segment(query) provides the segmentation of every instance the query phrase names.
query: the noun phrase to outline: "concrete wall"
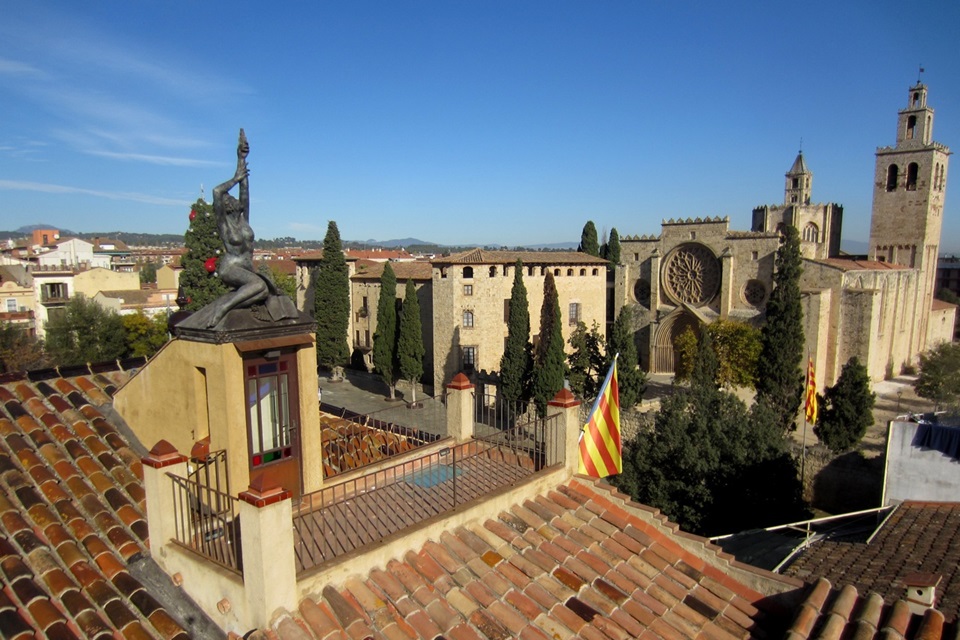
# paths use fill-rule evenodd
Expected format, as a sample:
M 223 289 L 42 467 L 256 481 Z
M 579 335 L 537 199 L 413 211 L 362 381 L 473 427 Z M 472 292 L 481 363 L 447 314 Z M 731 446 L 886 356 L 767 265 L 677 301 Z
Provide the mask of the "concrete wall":
M 140 291 L 139 273 L 133 272 L 118 272 L 98 267 L 79 272 L 74 278 L 74 292 L 91 298 L 101 291 Z
M 935 450 L 917 448 L 912 445 L 918 427 L 917 423 L 892 421 L 888 428 L 888 437 L 883 499 L 883 506 L 906 500 L 935 501 L 955 502 L 960 494 L 960 462 Z

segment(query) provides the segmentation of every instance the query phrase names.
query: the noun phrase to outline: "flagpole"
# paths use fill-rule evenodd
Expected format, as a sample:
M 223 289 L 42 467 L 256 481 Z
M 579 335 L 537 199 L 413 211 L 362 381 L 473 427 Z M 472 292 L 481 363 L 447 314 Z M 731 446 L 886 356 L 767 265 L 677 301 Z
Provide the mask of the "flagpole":
M 804 425 L 802 435 L 801 464 L 801 496 L 805 489 L 805 464 L 806 442 L 806 434 L 808 422 L 807 415 L 807 409 L 810 379 L 810 352 L 808 348 L 808 363 L 806 377 L 806 383 L 804 389 L 804 395 L 805 399 L 804 408 Z

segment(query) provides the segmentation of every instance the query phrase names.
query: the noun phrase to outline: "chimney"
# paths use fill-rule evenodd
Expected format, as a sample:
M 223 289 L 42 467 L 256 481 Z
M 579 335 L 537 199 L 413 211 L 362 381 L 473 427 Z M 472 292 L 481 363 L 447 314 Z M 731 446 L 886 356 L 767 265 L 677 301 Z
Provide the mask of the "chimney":
M 911 572 L 905 576 L 903 581 L 906 588 L 905 600 L 914 614 L 922 615 L 928 609 L 934 608 L 936 597 L 936 589 L 942 579 L 942 575 L 938 574 L 921 572 Z

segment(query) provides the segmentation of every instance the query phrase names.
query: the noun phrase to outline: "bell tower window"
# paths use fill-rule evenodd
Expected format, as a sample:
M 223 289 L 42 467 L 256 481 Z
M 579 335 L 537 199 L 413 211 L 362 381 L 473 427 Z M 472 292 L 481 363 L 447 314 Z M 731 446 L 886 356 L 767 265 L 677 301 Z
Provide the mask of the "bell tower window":
M 906 189 L 911 191 L 916 190 L 917 186 L 918 170 L 918 163 L 909 163 L 907 170 Z
M 895 164 L 891 164 L 888 168 L 887 175 L 886 190 L 889 192 L 896 191 L 899 177 L 899 167 Z
M 916 116 L 910 115 L 907 120 L 906 139 L 912 139 L 914 138 L 916 123 Z

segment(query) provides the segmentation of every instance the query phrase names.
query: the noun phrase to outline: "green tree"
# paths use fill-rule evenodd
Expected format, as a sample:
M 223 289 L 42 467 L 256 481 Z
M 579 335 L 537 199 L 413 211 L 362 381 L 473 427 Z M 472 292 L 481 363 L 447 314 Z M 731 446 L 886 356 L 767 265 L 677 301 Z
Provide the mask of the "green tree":
M 335 377 L 341 377 L 341 368 L 349 361 L 350 353 L 347 341 L 349 322 L 349 275 L 339 232 L 335 221 L 329 221 L 328 228 L 324 241 L 323 255 L 318 267 L 315 282 L 315 319 L 317 323 L 316 338 L 317 360 L 319 365 L 333 371 Z
M 938 410 L 945 407 L 954 412 L 960 411 L 960 343 L 950 342 L 943 342 L 919 356 L 919 371 L 917 380 L 914 385 L 916 393 L 921 397 L 934 401 Z
M 190 225 L 183 238 L 186 250 L 181 259 L 182 271 L 180 277 L 180 283 L 189 301 L 186 308 L 190 311 L 198 310 L 229 291 L 220 278 L 207 270 L 206 265 L 209 259 L 217 259 L 223 249 L 223 242 L 219 236 L 217 224 L 212 205 L 199 199 L 192 205 Z
M 518 259 L 514 268 L 514 277 L 508 311 L 508 333 L 502 358 L 500 364 L 500 391 L 505 399 L 512 402 L 527 401 L 530 397 L 530 387 L 533 368 L 532 347 L 530 340 L 530 319 L 527 292 L 523 279 L 523 264 Z
M 295 276 L 281 271 L 276 265 L 267 263 L 261 263 L 257 270 L 274 282 L 279 290 L 281 292 L 295 302 L 297 298 L 296 288 L 297 286 Z
M 864 436 L 868 427 L 874 423 L 872 411 L 875 401 L 875 394 L 870 391 L 870 380 L 866 367 L 854 356 L 843 367 L 835 385 L 827 388 L 824 394 L 824 401 L 814 432 L 823 444 L 836 454 L 853 449 Z
M 568 356 L 568 364 L 570 388 L 572 392 L 581 398 L 595 398 L 599 391 L 599 387 L 609 365 L 606 355 L 605 341 L 595 321 L 589 331 L 586 324 L 579 321 L 576 328 L 572 333 L 569 341 L 572 351 Z
M 412 280 L 408 279 L 406 283 L 404 300 L 399 323 L 399 335 L 397 343 L 397 354 L 401 376 L 410 382 L 412 393 L 412 403 L 416 405 L 416 383 L 423 374 L 423 359 L 425 352 L 422 333 L 422 325 L 420 315 L 420 307 L 415 286 Z
M 802 270 L 799 234 L 791 224 L 784 228 L 776 256 L 772 290 L 766 309 L 766 321 L 761 330 L 762 349 L 758 361 L 758 370 L 764 372 L 756 380 L 757 401 L 765 403 L 778 414 L 778 423 L 784 431 L 796 429 L 795 420 L 802 400 L 804 387 L 804 374 L 802 368 L 804 343 L 803 322 L 799 283 Z
M 942 301 L 952 304 L 960 306 L 960 297 L 956 293 L 949 289 L 945 288 L 941 288 L 936 294 L 936 298 Z
M 68 302 L 61 312 L 55 314 L 47 322 L 45 327 L 46 333 L 45 348 L 52 362 L 57 365 L 71 365 L 100 362 L 117 359 L 125 355 L 126 343 L 124 328 L 120 316 L 81 295 L 77 295 Z
M 618 387 L 621 408 L 628 409 L 634 407 L 641 400 L 646 388 L 646 374 L 639 367 L 638 354 L 634 337 L 633 320 L 634 306 L 624 305 L 621 309 L 613 325 L 607 347 L 607 367 L 611 363 L 615 355 L 619 352 L 618 367 Z
M 538 413 L 542 417 L 546 415 L 547 404 L 563 388 L 565 355 L 558 293 L 552 272 L 547 271 L 544 282 L 544 297 L 541 309 L 539 341 L 534 352 L 534 369 L 532 393 Z
M 577 251 L 600 257 L 600 250 L 598 236 L 596 227 L 593 221 L 588 221 L 583 228 L 579 247 Z
M 11 322 L 1 322 L 0 327 L 0 373 L 23 371 L 46 366 L 46 356 L 43 350 L 43 343 L 31 334 L 23 327 Z
M 142 265 L 139 274 L 139 279 L 142 284 L 152 284 L 157 282 L 157 265 L 152 261 L 148 261 Z
M 717 377 L 716 384 L 726 387 L 745 387 L 754 385 L 756 381 L 757 362 L 762 348 L 760 331 L 745 322 L 726 320 L 719 320 L 705 327 L 710 336 L 712 346 L 718 361 Z M 698 342 L 696 334 L 688 328 L 675 342 L 675 348 L 679 354 L 679 362 L 675 375 L 677 382 L 688 379 Z
M 169 316 L 165 312 L 149 318 L 141 309 L 135 313 L 121 316 L 125 337 L 126 355 L 137 357 L 143 356 L 152 357 L 168 340 L 167 322 Z
M 617 265 L 620 264 L 621 258 L 621 247 L 619 234 L 616 228 L 612 228 L 608 240 L 605 258 L 613 265 Z
M 389 396 L 391 400 L 395 399 L 395 395 L 397 360 L 397 338 L 398 322 L 396 293 L 397 283 L 395 274 L 389 262 L 386 262 L 380 280 L 380 289 L 377 308 L 377 327 L 374 334 L 373 347 L 373 365 L 389 388 Z
M 689 387 L 681 387 L 663 399 L 652 431 L 642 430 L 624 445 L 623 474 L 611 478 L 612 482 L 639 501 L 657 507 L 686 530 L 703 535 L 725 533 L 802 518 L 803 508 L 795 465 L 786 450 L 785 440 L 772 415 L 756 408 L 751 412 L 736 396 L 717 387 L 715 381 L 718 364 L 708 333 L 699 339 Z

